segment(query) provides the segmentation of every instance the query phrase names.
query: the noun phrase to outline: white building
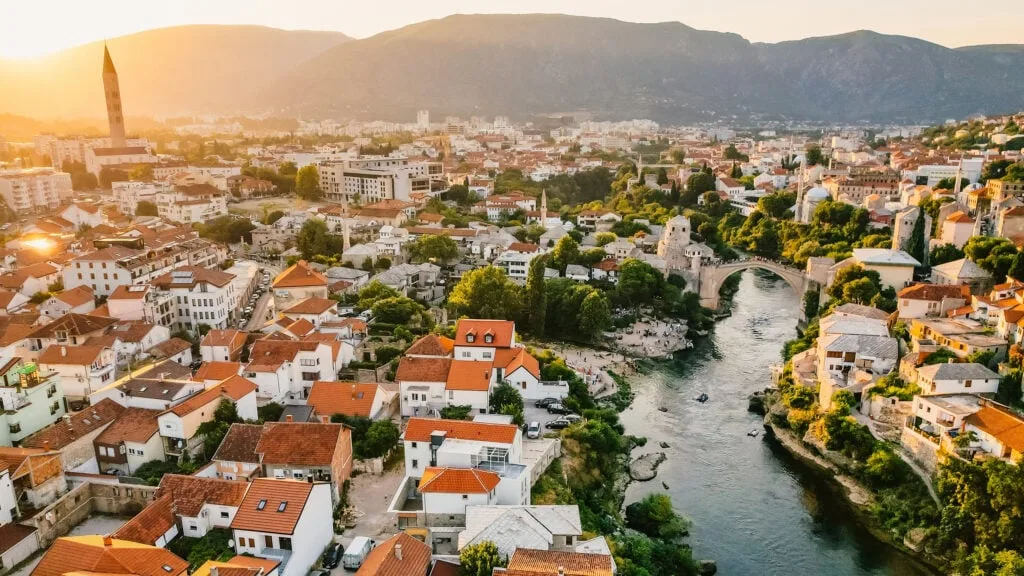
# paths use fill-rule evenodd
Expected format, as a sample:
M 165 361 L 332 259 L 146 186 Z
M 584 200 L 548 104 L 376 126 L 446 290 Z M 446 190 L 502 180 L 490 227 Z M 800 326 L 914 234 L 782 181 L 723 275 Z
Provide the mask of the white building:
M 209 184 L 196 184 L 189 186 L 178 186 L 170 190 L 158 192 L 156 196 L 159 217 L 186 224 L 208 221 L 217 217 L 227 215 L 227 193 Z
M 333 539 L 333 507 L 330 484 L 281 479 L 259 478 L 253 481 L 231 523 L 235 553 L 282 561 L 283 565 L 279 576 L 305 576 Z
M 428 194 L 431 189 L 431 165 L 436 163 L 414 163 L 403 157 L 366 157 L 340 160 L 329 160 L 321 162 L 317 166 L 325 199 L 345 204 L 356 203 L 369 204 L 385 200 L 399 200 L 408 201 L 417 193 Z
M 153 287 L 170 295 L 175 309 L 175 318 L 173 325 L 176 329 L 197 330 L 201 324 L 217 329 L 226 329 L 233 320 L 238 307 L 238 296 L 235 292 L 233 282 L 234 276 L 220 270 L 190 266 L 178 268 L 152 281 Z
M 983 365 L 975 363 L 943 363 L 923 366 L 917 369 L 918 380 L 917 384 L 925 395 L 942 394 L 980 394 L 995 393 L 998 387 L 1000 376 Z
M 145 201 L 157 205 L 158 186 L 152 183 L 133 181 L 120 181 L 112 183 L 112 193 L 119 212 L 127 216 L 135 216 L 137 211 L 139 202 Z
M 57 171 L 51 168 L 33 168 L 21 170 L 0 170 L 0 193 L 10 210 L 19 214 L 27 214 L 57 209 L 64 202 L 70 200 L 73 194 L 70 174 Z

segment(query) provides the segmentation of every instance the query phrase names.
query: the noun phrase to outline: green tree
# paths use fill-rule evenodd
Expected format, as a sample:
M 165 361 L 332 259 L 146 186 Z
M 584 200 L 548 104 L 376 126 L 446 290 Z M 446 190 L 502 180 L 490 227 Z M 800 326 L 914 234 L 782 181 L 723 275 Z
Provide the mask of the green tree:
M 520 313 L 522 300 L 519 286 L 509 279 L 502 269 L 491 266 L 473 270 L 465 274 L 458 284 L 453 289 L 449 297 L 448 306 L 451 311 L 458 316 L 466 316 L 474 318 L 513 319 Z
M 372 306 L 373 315 L 376 321 L 390 324 L 407 324 L 411 321 L 413 317 L 417 316 L 426 310 L 419 303 L 405 296 L 400 296 L 377 300 Z
M 657 173 L 657 183 L 660 185 L 668 184 L 669 180 L 666 169 L 663 167 L 659 167 Z
M 821 148 L 818 146 L 813 146 L 807 150 L 805 156 L 806 161 L 809 166 L 813 166 L 824 163 L 824 157 Z
M 460 552 L 459 562 L 460 566 L 459 572 L 461 576 L 492 576 L 495 567 L 503 567 L 507 565 L 507 558 L 502 557 L 496 545 L 490 541 L 484 541 L 477 544 L 465 546 Z
M 688 207 L 696 206 L 700 197 L 704 194 L 715 190 L 715 180 L 713 176 L 704 172 L 700 172 L 692 175 L 688 178 L 685 191 L 680 195 L 680 205 Z
M 934 189 L 955 190 L 956 181 L 954 177 L 948 177 L 939 181 L 934 187 Z M 970 184 L 969 180 L 965 178 L 961 178 L 961 188 L 965 188 Z
M 547 256 L 539 256 L 531 260 L 525 289 L 526 309 L 529 319 L 529 330 L 535 337 L 542 337 L 545 333 L 547 308 L 545 278 Z
M 396 424 L 390 420 L 379 420 L 373 422 L 367 430 L 362 445 L 362 451 L 364 458 L 375 458 L 382 457 L 388 454 L 391 450 L 397 446 L 400 436 L 400 432 Z
M 129 171 L 129 179 L 133 181 L 149 181 L 153 180 L 153 165 L 143 164 L 141 165 L 137 165 Z
M 296 238 L 296 247 L 302 254 L 304 258 L 310 259 L 317 255 L 328 255 L 329 241 L 329 233 L 326 223 L 322 220 L 315 218 L 311 218 L 304 223 L 299 232 Z
M 152 202 L 143 200 L 137 203 L 136 211 L 135 215 L 140 217 L 143 216 L 158 216 L 158 206 Z
M 651 537 L 668 540 L 676 539 L 686 535 L 688 529 L 687 522 L 674 511 L 670 497 L 664 494 L 649 494 L 640 501 L 630 504 L 626 509 L 626 520 L 627 526 Z
M 320 185 L 319 175 L 316 166 L 312 165 L 307 165 L 298 170 L 296 177 L 296 182 L 295 186 L 296 194 L 301 198 L 314 201 L 319 200 L 322 196 Z
M 1018 251 L 1013 259 L 1012 264 L 1007 272 L 1007 276 L 1016 280 L 1024 280 L 1024 252 Z
M 357 296 L 357 306 L 363 310 L 371 309 L 375 303 L 381 300 L 392 298 L 397 298 L 401 296 L 397 291 L 389 287 L 378 280 L 374 280 L 361 289 Z
M 598 291 L 593 291 L 584 298 L 579 313 L 579 327 L 581 335 L 589 339 L 595 339 L 597 336 L 611 325 L 611 313 L 609 303 L 607 297 L 602 293 Z
M 938 266 L 942 264 L 960 259 L 964 257 L 963 251 L 954 244 L 947 243 L 942 245 L 939 245 L 932 249 L 928 261 L 930 266 Z
M 513 417 L 513 423 L 520 426 L 524 423 L 523 400 L 519 391 L 513 386 L 507 382 L 503 382 L 492 390 L 489 402 L 489 408 L 491 412 Z
M 458 247 L 454 240 L 447 236 L 427 234 L 421 236 L 409 246 L 410 254 L 418 261 L 435 261 L 443 264 L 449 262 L 458 258 L 459 252 Z
M 263 220 L 263 224 L 269 225 L 273 224 L 281 218 L 285 216 L 285 212 L 280 210 L 275 210 L 267 214 Z
M 595 236 L 597 246 L 602 247 L 617 240 L 618 237 L 614 233 L 610 232 L 599 232 Z
M 579 244 L 569 236 L 564 236 L 558 240 L 552 254 L 552 263 L 563 275 L 569 264 L 573 264 L 578 261 L 580 253 Z
M 925 215 L 923 210 L 918 210 L 918 216 L 916 220 L 910 237 L 907 242 L 907 252 L 921 264 L 927 263 L 927 239 L 925 233 Z
M 630 258 L 624 261 L 620 267 L 617 291 L 624 299 L 632 305 L 638 305 L 650 302 L 661 290 L 664 280 L 660 272 L 647 263 L 640 260 Z
M 795 194 L 788 192 L 779 192 L 763 196 L 757 202 L 758 210 L 765 214 L 774 218 L 781 218 L 786 216 L 795 204 L 796 200 Z
M 470 405 L 449 405 L 440 409 L 440 415 L 442 419 L 459 420 L 469 420 L 473 407 Z

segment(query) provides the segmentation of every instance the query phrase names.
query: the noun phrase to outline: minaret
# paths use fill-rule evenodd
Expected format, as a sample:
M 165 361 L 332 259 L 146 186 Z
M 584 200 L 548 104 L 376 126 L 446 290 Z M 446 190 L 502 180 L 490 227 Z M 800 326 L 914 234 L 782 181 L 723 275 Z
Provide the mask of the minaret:
M 349 227 L 347 219 L 343 219 L 342 223 L 343 227 L 343 254 L 348 252 L 350 249 L 350 234 Z
M 103 73 L 102 73 L 110 135 L 112 148 L 122 148 L 126 146 L 125 127 L 120 94 L 118 76 L 107 47 L 104 45 Z
M 804 165 L 802 161 L 800 164 L 800 170 L 798 180 L 798 191 L 796 201 L 794 208 L 794 220 L 797 222 L 803 222 L 803 213 L 804 179 L 805 176 L 804 171 Z
M 540 217 L 540 222 L 541 226 L 546 225 L 547 215 L 547 207 L 546 188 L 542 192 L 541 200 Z

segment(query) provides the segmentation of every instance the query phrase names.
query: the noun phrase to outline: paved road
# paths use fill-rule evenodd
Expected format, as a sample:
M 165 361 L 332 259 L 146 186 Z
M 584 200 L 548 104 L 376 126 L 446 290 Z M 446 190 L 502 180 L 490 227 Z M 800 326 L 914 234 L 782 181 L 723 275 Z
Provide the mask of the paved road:
M 246 330 L 251 331 L 258 330 L 268 319 L 268 307 L 272 299 L 272 292 L 267 285 L 268 289 L 260 298 L 254 308 L 253 313 L 245 327 Z M 278 266 L 270 264 L 264 261 L 257 261 L 270 277 L 271 281 L 279 274 L 281 270 Z

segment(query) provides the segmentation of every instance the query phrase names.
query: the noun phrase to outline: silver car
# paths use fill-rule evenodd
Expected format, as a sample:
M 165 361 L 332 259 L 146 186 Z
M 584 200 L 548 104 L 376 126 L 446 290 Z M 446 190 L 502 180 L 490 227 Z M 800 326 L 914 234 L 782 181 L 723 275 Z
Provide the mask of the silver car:
M 541 433 L 541 427 L 538 421 L 530 422 L 527 428 L 527 438 L 532 439 L 536 439 L 540 437 Z

